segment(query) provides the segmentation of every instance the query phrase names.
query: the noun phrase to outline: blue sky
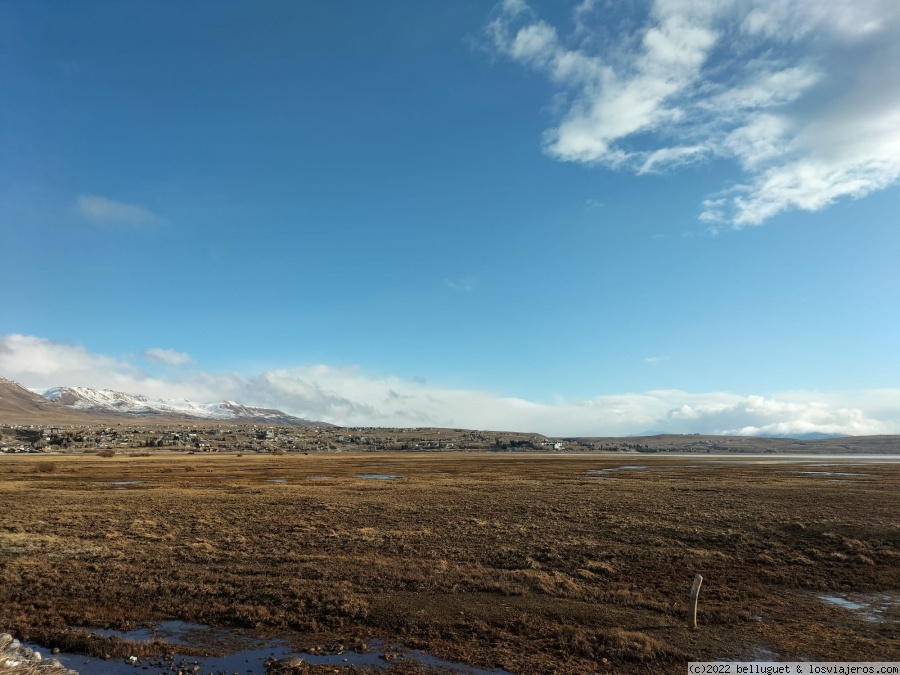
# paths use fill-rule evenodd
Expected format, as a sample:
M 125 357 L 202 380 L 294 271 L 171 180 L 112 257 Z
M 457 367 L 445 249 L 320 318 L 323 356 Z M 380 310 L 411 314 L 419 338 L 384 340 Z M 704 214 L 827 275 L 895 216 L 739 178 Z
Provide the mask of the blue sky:
M 514 428 L 556 434 L 628 434 L 655 431 L 770 433 L 900 433 L 900 227 L 900 10 L 893 1 L 806 3 L 655 0 L 630 4 L 591 2 L 279 2 L 13 2 L 0 4 L 0 234 L 5 280 L 0 302 L 0 373 L 34 388 L 80 385 L 199 400 L 234 398 L 336 423 Z

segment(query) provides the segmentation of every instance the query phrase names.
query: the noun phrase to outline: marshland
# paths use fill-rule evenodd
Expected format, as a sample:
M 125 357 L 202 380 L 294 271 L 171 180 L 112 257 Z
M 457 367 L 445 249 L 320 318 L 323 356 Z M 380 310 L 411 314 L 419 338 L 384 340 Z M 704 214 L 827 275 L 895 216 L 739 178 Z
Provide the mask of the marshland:
M 775 660 L 900 660 L 900 465 L 886 459 L 709 458 L 693 457 L 539 456 L 515 454 L 399 454 L 74 456 L 0 457 L 0 626 L 35 644 L 99 658 L 165 658 L 177 650 L 163 638 L 136 640 L 91 635 L 89 628 L 132 630 L 177 621 L 212 627 L 235 637 L 235 644 L 180 646 L 177 651 L 199 656 L 239 649 L 237 636 L 279 642 L 298 655 L 391 651 L 381 662 L 400 673 L 431 667 L 402 655 L 417 650 L 442 661 L 516 673 L 675 672 L 691 660 L 751 660 L 761 654 Z M 687 626 L 688 593 L 694 575 L 703 574 L 696 630 Z M 270 671 L 303 673 L 325 666 L 271 660 Z

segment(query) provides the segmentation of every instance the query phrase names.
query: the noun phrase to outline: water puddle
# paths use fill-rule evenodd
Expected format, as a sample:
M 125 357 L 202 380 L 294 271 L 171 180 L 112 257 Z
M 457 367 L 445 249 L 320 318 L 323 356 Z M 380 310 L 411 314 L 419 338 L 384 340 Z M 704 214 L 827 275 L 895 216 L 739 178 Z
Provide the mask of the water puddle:
M 399 645 L 392 645 L 389 649 L 385 649 L 385 645 L 379 641 L 373 641 L 372 646 L 376 651 L 363 653 L 347 652 L 336 654 L 301 654 L 291 658 L 315 665 L 352 666 L 360 668 L 386 668 L 389 664 L 404 661 L 413 662 L 437 669 L 465 675 L 513 675 L 508 671 L 500 668 L 484 669 L 441 659 L 421 650 L 403 650 Z
M 589 469 L 588 473 L 595 477 L 600 477 L 608 474 L 622 471 L 639 470 L 647 469 L 647 465 L 624 465 L 622 466 L 605 468 L 601 469 Z
M 751 662 L 775 662 L 779 661 L 777 654 L 772 650 L 762 646 L 757 645 L 752 648 L 747 656 Z
M 267 482 L 274 483 L 286 483 L 288 479 L 279 478 L 277 479 L 267 479 L 266 483 Z
M 779 661 L 778 655 L 772 650 L 760 645 L 755 645 L 750 647 L 749 651 L 745 652 L 741 656 L 734 658 L 722 658 L 716 659 L 716 663 L 728 663 L 733 661 L 759 663 L 770 663 L 777 664 Z
M 853 472 L 827 471 L 792 471 L 795 473 L 810 475 L 839 476 L 873 476 L 869 473 Z
M 865 620 L 875 622 L 889 621 L 893 622 L 900 621 L 900 594 L 877 593 L 875 594 L 857 594 L 823 595 L 818 596 L 819 600 L 838 606 L 855 613 Z
M 157 657 L 104 659 L 63 652 L 51 655 L 65 667 L 76 671 L 82 675 L 133 675 L 140 670 L 150 670 L 161 673 L 170 672 L 195 673 L 240 673 L 244 675 L 266 675 L 266 664 L 275 660 L 294 660 L 316 665 L 351 666 L 362 668 L 385 668 L 391 663 L 405 660 L 466 675 L 512 675 L 500 668 L 483 669 L 443 660 L 420 650 L 405 650 L 399 645 L 387 645 L 378 641 L 372 641 L 367 652 L 340 651 L 333 653 L 310 653 L 293 651 L 281 640 L 263 641 L 237 630 L 217 630 L 207 626 L 167 620 L 152 628 L 141 628 L 129 631 L 119 631 L 111 629 L 86 629 L 97 636 L 116 637 L 133 641 L 163 640 L 172 643 L 176 651 L 172 658 Z M 224 656 L 201 657 L 184 655 L 177 652 L 178 645 L 221 651 L 233 650 Z M 31 643 L 24 645 L 49 656 L 52 651 Z
M 355 474 L 353 477 L 363 479 L 384 480 L 397 479 L 404 477 L 403 475 L 395 474 L 383 474 L 367 473 L 365 474 Z
M 154 639 L 192 644 L 199 638 L 204 636 L 217 635 L 224 637 L 225 633 L 217 632 L 207 626 L 179 621 L 165 621 L 152 628 L 139 628 L 129 631 L 123 631 L 107 628 L 95 628 L 69 627 L 74 630 L 85 630 L 93 634 L 103 637 L 117 637 L 124 640 L 137 641 L 146 641 Z
M 248 675 L 264 675 L 266 671 L 265 662 L 270 659 L 279 657 L 279 653 L 283 652 L 282 657 L 289 655 L 286 650 L 272 649 L 251 649 L 238 651 L 223 657 L 201 657 L 187 656 L 176 653 L 171 660 L 158 657 L 115 659 L 106 660 L 62 652 L 52 655 L 40 646 L 31 644 L 31 648 L 57 660 L 66 668 L 76 671 L 81 675 L 133 675 L 137 672 L 148 671 L 159 673 L 175 672 L 204 674 L 209 673 L 242 673 Z
M 844 598 L 837 596 L 820 596 L 821 599 L 828 603 L 837 605 L 846 609 L 855 611 L 863 609 L 865 605 L 860 603 L 856 603 Z
M 900 463 L 900 455 L 845 455 L 824 453 L 820 455 L 765 453 L 767 454 L 737 453 L 728 455 L 714 454 L 710 455 L 686 454 L 677 455 L 673 453 L 668 453 L 667 458 L 703 459 L 711 463 L 722 464 L 726 463 L 743 464 L 801 465 L 814 466 L 868 466 Z

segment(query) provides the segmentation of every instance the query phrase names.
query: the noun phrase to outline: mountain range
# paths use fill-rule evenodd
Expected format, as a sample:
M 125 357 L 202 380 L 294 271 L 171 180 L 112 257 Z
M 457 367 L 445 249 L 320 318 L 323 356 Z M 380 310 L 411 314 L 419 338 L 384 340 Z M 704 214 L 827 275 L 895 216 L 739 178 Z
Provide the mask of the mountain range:
M 213 403 L 199 403 L 183 399 L 152 399 L 144 396 L 104 389 L 100 390 L 82 387 L 59 387 L 46 390 L 29 390 L 16 382 L 0 376 L 0 420 L 16 423 L 88 421 L 100 417 L 151 419 L 155 421 L 180 420 L 202 420 L 235 423 L 256 423 L 283 426 L 334 426 L 327 423 L 309 420 L 289 415 L 279 410 L 249 406 L 233 401 L 224 401 Z

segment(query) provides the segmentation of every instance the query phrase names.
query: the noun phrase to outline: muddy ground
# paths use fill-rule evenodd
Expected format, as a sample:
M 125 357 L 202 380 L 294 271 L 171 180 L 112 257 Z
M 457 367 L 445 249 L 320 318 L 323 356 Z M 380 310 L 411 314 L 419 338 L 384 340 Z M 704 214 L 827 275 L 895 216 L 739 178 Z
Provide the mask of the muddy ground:
M 165 653 L 166 644 L 116 645 L 68 629 L 73 626 L 132 628 L 171 619 L 244 629 L 288 639 L 296 649 L 364 649 L 371 640 L 425 650 L 441 658 L 516 673 L 683 673 L 688 660 L 743 659 L 838 661 L 900 660 L 900 464 L 834 466 L 652 457 L 588 457 L 448 454 L 336 455 L 0 458 L 0 628 L 42 644 L 91 653 Z M 703 574 L 697 630 L 686 627 L 688 595 L 694 574 Z M 883 602 L 869 614 L 821 600 L 827 594 Z M 359 474 L 391 474 L 399 478 L 359 478 Z

